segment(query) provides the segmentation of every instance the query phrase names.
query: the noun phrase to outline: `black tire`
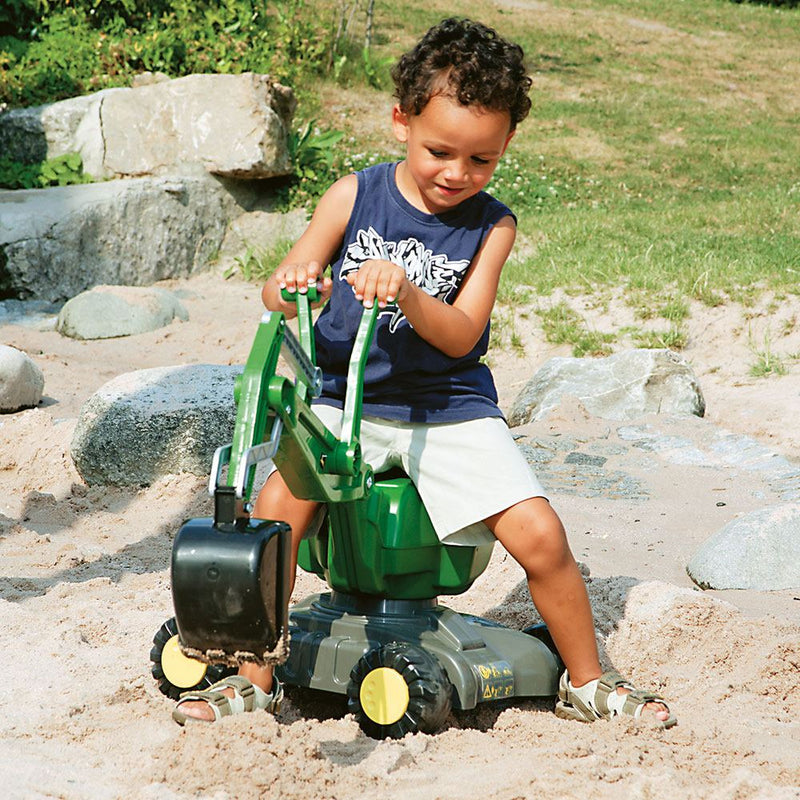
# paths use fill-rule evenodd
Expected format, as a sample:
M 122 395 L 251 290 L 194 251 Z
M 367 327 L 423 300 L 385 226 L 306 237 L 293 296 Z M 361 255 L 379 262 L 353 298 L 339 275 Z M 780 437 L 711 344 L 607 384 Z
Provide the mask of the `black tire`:
M 192 686 L 177 685 L 170 677 L 162 662 L 165 647 L 169 647 L 172 640 L 177 640 L 178 632 L 176 621 L 174 616 L 165 622 L 153 637 L 153 646 L 150 651 L 151 673 L 158 683 L 159 690 L 171 699 L 178 700 L 181 694 L 188 691 L 203 690 L 236 670 L 221 665 L 208 665 L 197 662 L 197 672 L 202 675 Z
M 452 686 L 438 660 L 422 649 L 411 644 L 394 642 L 370 651 L 361 658 L 351 672 L 347 691 L 349 711 L 354 714 L 362 730 L 369 736 L 376 739 L 399 738 L 410 732 L 434 733 L 442 728 L 450 712 Z M 404 696 L 393 698 L 393 708 L 388 715 L 380 715 L 368 700 L 370 689 L 378 670 L 386 669 L 391 683 L 400 688 L 401 696 L 403 683 L 407 692 L 407 703 L 403 702 Z

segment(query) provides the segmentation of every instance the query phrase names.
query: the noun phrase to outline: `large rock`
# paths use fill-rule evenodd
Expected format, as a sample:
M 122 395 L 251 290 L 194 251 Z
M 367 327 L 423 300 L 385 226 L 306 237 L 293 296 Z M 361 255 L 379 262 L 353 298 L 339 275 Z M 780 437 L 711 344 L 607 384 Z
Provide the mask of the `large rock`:
M 580 358 L 552 358 L 541 367 L 516 398 L 508 418 L 509 425 L 514 426 L 543 418 L 567 396 L 576 397 L 592 415 L 615 420 L 630 420 L 648 413 L 691 414 L 703 417 L 705 404 L 700 387 L 690 367 L 683 357 L 667 349 L 637 349 L 598 359 Z
M 14 412 L 22 409 L 36 407 L 42 398 L 44 386 L 44 376 L 39 367 L 23 352 L 13 347 L 0 344 L 0 413 Z
M 220 247 L 228 219 L 242 211 L 242 206 L 219 180 L 201 173 L 198 177 L 144 178 L 36 190 L 0 191 L 0 295 L 54 302 L 66 300 L 97 284 L 148 285 L 165 278 L 184 277 L 207 265 Z
M 44 106 L 7 110 L 0 112 L 0 151 L 6 157 L 15 161 L 25 163 L 33 163 L 45 160 L 48 156 L 48 142 L 42 117 Z
M 102 285 L 82 293 L 68 301 L 59 312 L 56 328 L 63 335 L 82 340 L 121 337 L 154 330 L 169 324 L 176 317 L 184 321 L 188 320 L 188 313 L 174 294 L 163 289 Z
M 198 163 L 214 174 L 240 178 L 265 178 L 292 172 L 286 141 L 296 103 L 292 91 L 263 75 L 247 73 L 239 75 L 193 75 L 131 88 L 111 89 L 33 108 L 6 111 L 0 115 L 0 151 L 19 161 L 33 162 L 75 151 L 82 155 L 85 172 L 96 177 L 112 177 L 173 174 L 184 165 Z
M 217 447 L 231 441 L 235 417 L 233 393 L 234 378 L 242 369 L 236 366 L 190 365 L 139 370 L 119 376 L 101 387 L 82 407 L 71 445 L 71 455 L 82 478 L 89 484 L 146 485 L 163 475 L 186 472 L 208 476 L 214 451 Z
M 765 591 L 800 588 L 800 503 L 775 505 L 749 513 L 729 523 L 703 544 L 691 559 L 687 567 L 688 575 L 703 589 L 751 589 Z
M 260 210 L 245 212 L 230 221 L 220 252 L 220 260 L 231 259 L 246 253 L 248 249 L 258 256 L 267 253 L 278 244 L 288 241 L 294 243 L 302 234 L 309 223 L 305 209 L 296 209 L 287 213 L 271 212 Z

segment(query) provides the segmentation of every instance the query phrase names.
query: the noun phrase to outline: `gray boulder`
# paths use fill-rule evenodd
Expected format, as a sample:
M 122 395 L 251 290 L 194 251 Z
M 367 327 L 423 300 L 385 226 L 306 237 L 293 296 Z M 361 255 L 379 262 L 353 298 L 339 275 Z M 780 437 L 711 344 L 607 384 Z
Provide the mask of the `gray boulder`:
M 85 172 L 96 177 L 112 177 L 173 174 L 186 164 L 200 164 L 211 173 L 234 177 L 262 178 L 288 174 L 291 168 L 286 142 L 296 102 L 291 90 L 259 74 L 247 73 L 239 75 L 192 75 L 173 80 L 159 80 L 130 88 L 117 88 L 32 108 L 6 111 L 0 115 L 0 151 L 19 161 L 33 162 L 75 151 L 82 155 Z
M 552 358 L 541 367 L 517 397 L 508 417 L 509 425 L 514 426 L 541 419 L 560 404 L 562 398 L 568 396 L 576 397 L 592 415 L 613 420 L 629 420 L 650 413 L 690 414 L 703 417 L 705 404 L 700 387 L 689 365 L 683 357 L 667 349 L 635 349 L 603 358 Z
M 188 320 L 188 314 L 174 294 L 164 289 L 101 285 L 82 293 L 68 301 L 62 308 L 58 316 L 56 328 L 62 335 L 81 340 L 121 337 L 154 330 L 169 324 L 176 317 L 184 321 Z
M 127 95 L 116 93 L 106 98 L 101 112 L 105 146 L 104 166 L 115 175 L 155 174 L 174 171 L 176 165 L 199 162 L 211 173 L 239 178 L 266 178 L 291 173 L 292 167 L 287 145 L 287 138 L 296 102 L 290 89 L 274 83 L 265 75 L 247 73 L 239 75 L 192 75 L 170 81 L 132 88 Z
M 186 472 L 208 476 L 214 451 L 217 447 L 231 441 L 235 417 L 233 390 L 234 378 L 242 369 L 236 366 L 191 365 L 147 369 L 121 375 L 101 387 L 82 407 L 71 444 L 71 454 L 80 475 L 88 484 L 147 485 L 163 475 Z
M 148 285 L 166 278 L 184 277 L 206 266 L 218 251 L 229 218 L 242 210 L 234 196 L 215 178 L 202 174 L 194 177 L 166 178 L 143 178 L 34 190 L 0 191 L 0 294 L 20 298 L 62 302 L 93 286 L 100 284 Z
M 44 388 L 44 377 L 42 371 L 30 358 L 27 354 L 13 347 L 5 345 L 0 345 L 0 413 L 8 413 L 37 406 L 41 400 Z
M 271 248 L 282 241 L 295 242 L 305 230 L 308 224 L 308 218 L 305 209 L 297 209 L 286 213 L 272 212 L 260 210 L 245 212 L 231 220 L 226 231 L 220 252 L 220 258 L 223 262 L 244 254 L 249 248 L 254 254 L 260 255 L 269 252 Z
M 24 163 L 33 163 L 45 160 L 48 154 L 48 145 L 42 119 L 42 107 L 32 107 L 23 109 L 13 109 L 0 112 L 0 151 L 9 159 Z
M 751 589 L 765 591 L 800 588 L 800 503 L 775 505 L 749 513 L 729 523 L 703 544 L 688 563 L 687 572 L 694 582 L 704 589 Z

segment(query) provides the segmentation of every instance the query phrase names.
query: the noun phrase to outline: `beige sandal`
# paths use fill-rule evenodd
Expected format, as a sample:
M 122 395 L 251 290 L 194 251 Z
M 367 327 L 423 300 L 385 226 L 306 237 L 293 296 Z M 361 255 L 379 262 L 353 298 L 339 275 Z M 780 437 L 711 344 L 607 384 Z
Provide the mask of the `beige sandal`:
M 668 720 L 657 720 L 658 727 L 667 729 L 677 724 L 677 719 L 672 713 L 660 695 L 637 689 L 616 671 L 610 671 L 578 688 L 573 687 L 566 672 L 561 676 L 555 713 L 561 718 L 590 722 L 600 719 L 609 719 L 621 715 L 627 715 L 638 719 L 642 717 L 642 711 L 648 703 L 660 703 L 669 715 Z M 621 694 L 617 693 L 618 688 L 630 689 L 629 693 Z
M 180 709 L 181 704 L 192 701 L 206 701 L 214 714 L 214 721 L 218 721 L 221 717 L 262 709 L 274 714 L 279 713 L 284 694 L 282 684 L 274 676 L 272 690 L 268 694 L 242 676 L 232 675 L 221 680 L 205 690 L 184 692 L 172 713 L 173 719 L 182 726 L 188 721 L 211 722 L 211 720 L 203 720 L 183 713 Z M 234 690 L 234 697 L 230 698 L 221 692 L 226 688 Z

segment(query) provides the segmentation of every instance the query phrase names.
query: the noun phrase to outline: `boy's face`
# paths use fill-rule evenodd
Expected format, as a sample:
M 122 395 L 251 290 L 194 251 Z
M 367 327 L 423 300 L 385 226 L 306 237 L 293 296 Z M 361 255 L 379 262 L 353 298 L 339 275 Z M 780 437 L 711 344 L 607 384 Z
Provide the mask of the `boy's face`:
M 396 105 L 393 110 L 393 127 L 397 140 L 406 144 L 406 159 L 397 172 L 398 188 L 410 202 L 421 210 L 434 214 L 451 209 L 482 190 L 489 181 L 514 132 L 510 128 L 509 112 L 495 111 L 473 106 L 464 106 L 446 95 L 434 95 L 419 115 L 407 115 Z

